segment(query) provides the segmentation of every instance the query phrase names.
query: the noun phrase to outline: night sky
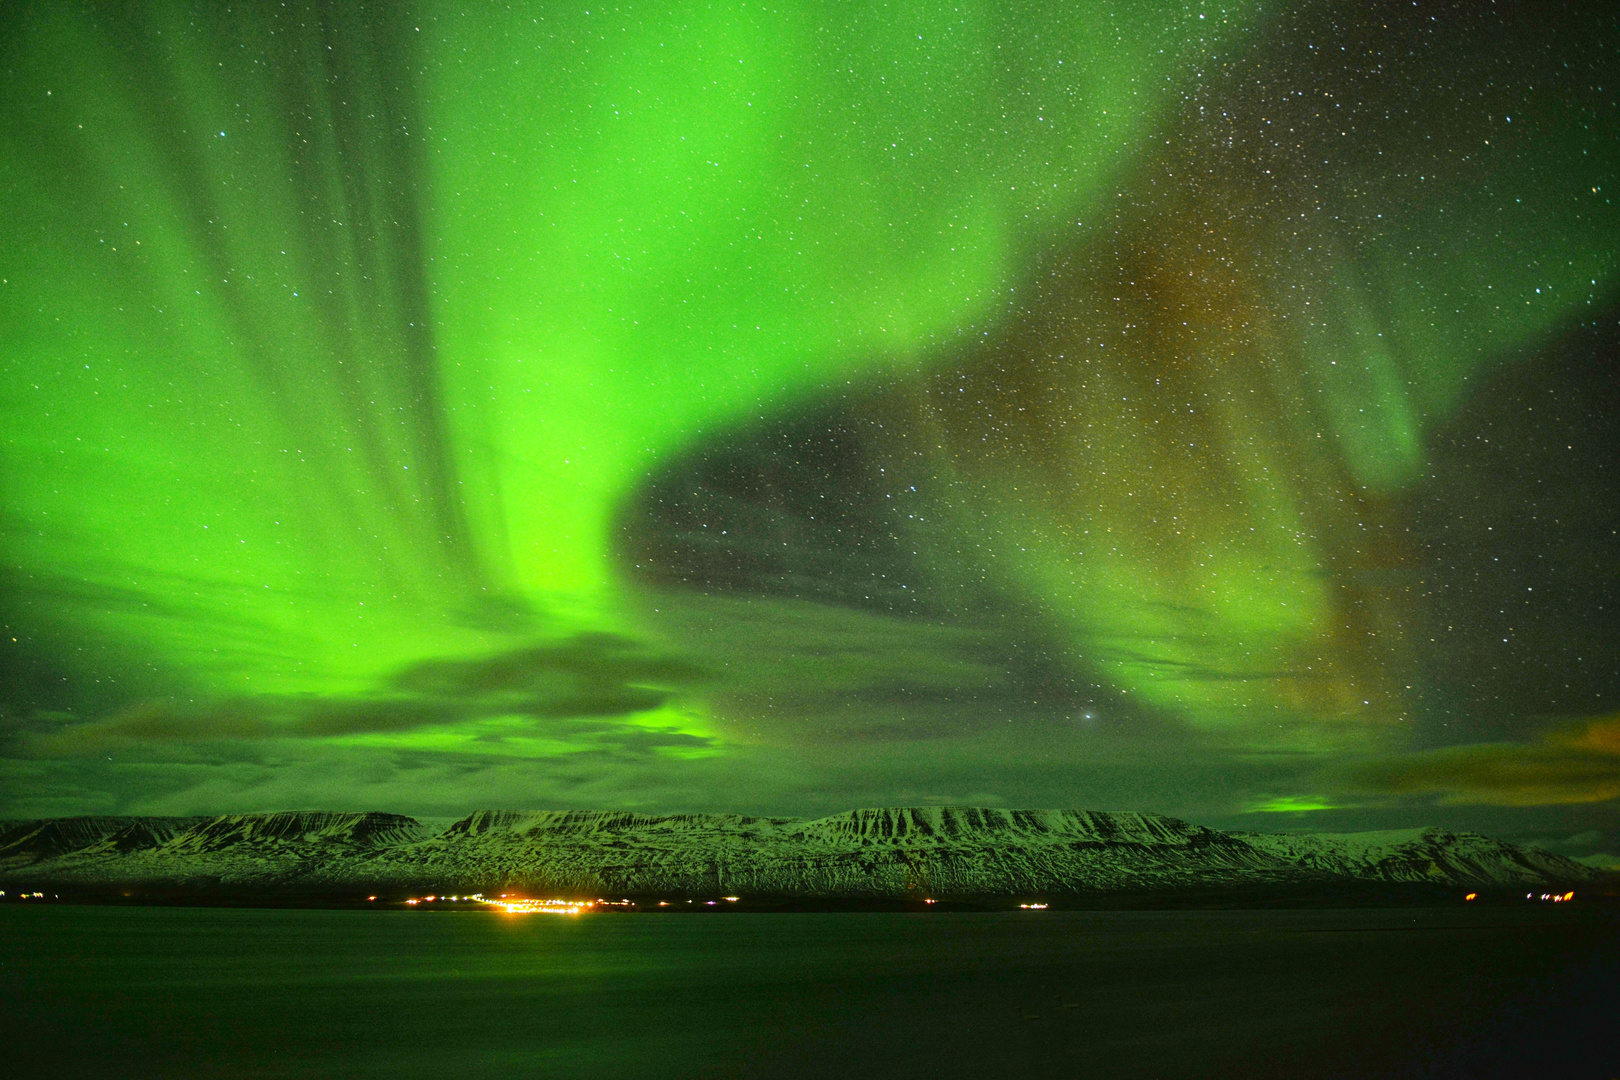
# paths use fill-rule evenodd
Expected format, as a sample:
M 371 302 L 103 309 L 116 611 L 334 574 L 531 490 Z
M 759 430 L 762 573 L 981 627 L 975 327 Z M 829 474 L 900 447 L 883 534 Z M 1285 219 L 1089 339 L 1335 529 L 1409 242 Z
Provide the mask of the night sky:
M 1249 830 L 1467 827 L 1620 864 L 1620 19 L 1611 5 L 1447 3 L 781 3 L 7 4 L 0 28 L 0 816 L 331 809 L 450 815 L 490 807 L 821 814 L 858 806 L 933 803 L 1146 810 Z

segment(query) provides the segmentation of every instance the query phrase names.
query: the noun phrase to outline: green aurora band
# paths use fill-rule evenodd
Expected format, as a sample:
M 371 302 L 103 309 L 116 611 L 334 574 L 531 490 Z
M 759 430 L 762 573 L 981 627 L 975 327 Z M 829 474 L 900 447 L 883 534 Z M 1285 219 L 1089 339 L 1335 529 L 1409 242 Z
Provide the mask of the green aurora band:
M 1412 15 L 1344 15 L 1333 59 L 1306 48 L 1305 15 L 1259 4 L 1096 3 L 360 5 L 18 5 L 4 18 L 0 119 L 0 579 L 10 655 L 3 708 L 42 760 L 278 739 L 354 749 L 555 758 L 614 743 L 681 761 L 793 738 L 757 727 L 764 702 L 847 692 L 904 674 L 943 693 L 999 677 L 961 658 L 960 636 L 985 633 L 969 599 L 936 602 L 928 617 L 696 589 L 642 573 L 620 537 L 650 482 L 713 445 L 833 401 L 852 401 L 887 432 L 876 453 L 918 494 L 898 542 L 929 567 L 934 597 L 998 595 L 1039 626 L 1094 702 L 1231 747 L 1324 751 L 1395 745 L 1413 723 L 1414 558 L 1401 503 L 1428 473 L 1430 443 L 1482 382 L 1612 305 L 1620 256 L 1614 90 L 1588 84 L 1614 34 L 1611 15 L 1581 48 L 1566 19 L 1496 30 L 1446 8 L 1457 29 L 1428 40 Z M 1395 43 L 1427 49 L 1401 67 Z

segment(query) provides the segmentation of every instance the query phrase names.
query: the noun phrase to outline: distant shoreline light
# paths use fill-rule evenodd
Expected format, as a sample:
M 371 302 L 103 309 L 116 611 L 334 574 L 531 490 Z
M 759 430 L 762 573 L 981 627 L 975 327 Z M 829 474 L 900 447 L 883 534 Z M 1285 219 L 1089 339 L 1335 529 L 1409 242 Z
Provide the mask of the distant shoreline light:
M 508 914 L 520 914 L 543 913 L 574 915 L 591 910 L 597 905 L 598 901 L 584 901 L 549 899 L 540 900 L 524 899 L 485 900 L 484 903 Z

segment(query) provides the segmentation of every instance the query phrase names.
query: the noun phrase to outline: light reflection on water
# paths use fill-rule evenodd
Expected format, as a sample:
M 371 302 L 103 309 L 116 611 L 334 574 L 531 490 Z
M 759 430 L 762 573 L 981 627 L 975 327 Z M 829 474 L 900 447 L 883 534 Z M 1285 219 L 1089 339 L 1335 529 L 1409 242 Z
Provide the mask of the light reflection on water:
M 1552 908 L 1241 912 L 1064 912 L 988 914 L 589 915 L 568 919 L 515 919 L 493 912 L 380 912 L 68 907 L 0 909 L 0 1006 L 31 1057 L 58 1068 L 112 1076 L 424 1076 L 496 1068 L 591 1077 L 1112 1075 L 1117 1076 L 1345 1076 L 1366 1075 L 1501 1075 L 1512 1062 L 1610 1050 L 1604 1030 L 1620 998 L 1613 917 L 1604 911 Z

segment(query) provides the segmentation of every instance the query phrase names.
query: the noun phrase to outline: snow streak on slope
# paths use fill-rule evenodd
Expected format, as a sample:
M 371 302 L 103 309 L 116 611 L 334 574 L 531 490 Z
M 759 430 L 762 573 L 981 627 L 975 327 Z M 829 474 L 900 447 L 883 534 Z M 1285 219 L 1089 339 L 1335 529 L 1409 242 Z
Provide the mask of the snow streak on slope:
M 103 848 L 121 852 L 154 847 L 209 819 L 203 818 L 157 817 L 82 816 L 67 818 L 0 822 L 0 870 L 27 865 L 62 854 Z
M 1568 860 L 1476 836 L 1432 830 L 1398 833 L 1285 836 L 1225 833 L 1154 814 L 955 807 L 869 808 L 813 820 L 714 814 L 654 815 L 614 812 L 476 812 L 435 833 L 409 817 L 380 813 L 288 813 L 193 819 L 82 819 L 21 823 L 0 832 L 0 879 L 86 884 L 137 883 L 256 890 L 418 889 L 445 892 L 520 890 L 548 894 L 869 898 L 1065 895 L 1344 882 L 1420 882 L 1475 886 L 1548 884 L 1589 880 L 1593 871 Z
M 1371 881 L 1404 882 L 1435 882 L 1451 884 L 1509 884 L 1535 886 L 1556 882 L 1587 880 L 1575 870 L 1582 864 L 1538 849 L 1519 847 L 1473 833 L 1455 833 L 1437 828 L 1341 834 L 1272 835 L 1253 833 L 1232 834 L 1258 848 L 1280 856 L 1301 867 Z
M 864 897 L 1001 895 L 1176 887 L 1182 885 L 1261 882 L 1280 870 L 1278 860 L 1224 834 L 1154 815 L 927 807 L 861 810 L 812 821 L 720 815 L 652 816 L 593 812 L 471 815 L 434 839 L 386 854 L 365 867 L 374 880 L 392 881 L 450 880 L 485 888 L 510 887 L 559 892 L 706 893 Z

